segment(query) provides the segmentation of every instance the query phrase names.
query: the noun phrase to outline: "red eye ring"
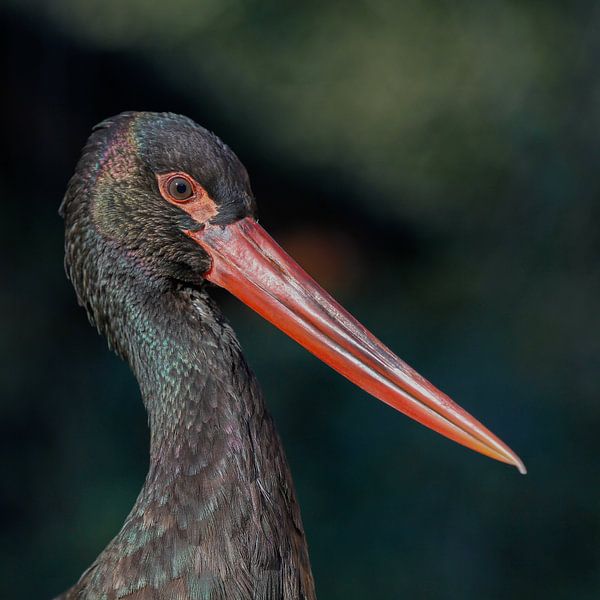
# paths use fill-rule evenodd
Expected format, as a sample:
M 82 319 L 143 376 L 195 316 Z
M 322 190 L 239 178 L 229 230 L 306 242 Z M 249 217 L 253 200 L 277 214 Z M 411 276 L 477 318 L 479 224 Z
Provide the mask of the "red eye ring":
M 160 193 L 167 202 L 178 207 L 190 215 L 198 224 L 204 224 L 208 222 L 218 214 L 218 209 L 216 204 L 203 187 L 193 178 L 184 172 L 170 172 L 156 175 L 158 185 Z
M 204 191 L 202 187 L 192 178 L 184 172 L 173 172 L 165 174 L 158 174 L 157 178 L 161 195 L 168 201 L 172 203 L 182 204 L 187 203 L 203 195 Z

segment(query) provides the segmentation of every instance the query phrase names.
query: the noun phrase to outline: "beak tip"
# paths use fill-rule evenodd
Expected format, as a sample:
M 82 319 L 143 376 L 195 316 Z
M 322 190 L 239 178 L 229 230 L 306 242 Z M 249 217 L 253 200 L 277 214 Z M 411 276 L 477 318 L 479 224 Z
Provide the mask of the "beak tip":
M 512 463 L 517 469 L 521 475 L 526 475 L 528 472 L 526 467 L 519 457 L 515 455 L 512 458 Z

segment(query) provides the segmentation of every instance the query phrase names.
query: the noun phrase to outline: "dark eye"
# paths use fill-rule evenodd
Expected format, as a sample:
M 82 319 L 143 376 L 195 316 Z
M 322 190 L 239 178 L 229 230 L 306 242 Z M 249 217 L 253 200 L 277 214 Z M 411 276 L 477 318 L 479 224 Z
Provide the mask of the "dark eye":
M 181 201 L 189 199 L 193 195 L 193 191 L 191 183 L 187 180 L 182 177 L 174 177 L 168 184 L 168 192 L 173 199 Z

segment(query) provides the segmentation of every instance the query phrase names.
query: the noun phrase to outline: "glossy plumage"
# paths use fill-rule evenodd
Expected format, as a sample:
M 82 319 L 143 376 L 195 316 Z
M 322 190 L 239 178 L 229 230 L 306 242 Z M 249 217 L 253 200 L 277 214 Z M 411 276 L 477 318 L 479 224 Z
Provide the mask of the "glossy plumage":
M 150 466 L 146 482 L 122 529 L 73 588 L 59 598 L 70 599 L 178 600 L 315 598 L 306 543 L 289 469 L 279 440 L 257 384 L 242 355 L 234 333 L 204 289 L 201 275 L 207 268 L 207 258 L 180 231 L 179 226 L 194 227 L 186 214 L 160 200 L 153 175 L 154 170 L 177 168 L 193 173 L 223 206 L 220 215 L 223 223 L 252 212 L 254 204 L 244 169 L 232 152 L 214 136 L 184 117 L 137 113 L 123 115 L 99 125 L 89 140 L 61 207 L 66 227 L 66 269 L 79 297 L 91 320 L 132 369 L 140 385 L 151 428 Z
M 112 348 L 129 364 L 139 383 L 151 430 L 150 465 L 145 484 L 123 528 L 63 599 L 96 600 L 193 600 L 250 599 L 307 600 L 315 597 L 305 538 L 288 466 L 279 440 L 257 384 L 242 355 L 234 334 L 207 293 L 207 280 L 225 288 L 356 385 L 419 422 L 478 452 L 525 470 L 523 463 L 503 442 L 390 351 L 293 261 L 255 221 L 255 205 L 246 171 L 232 151 L 215 136 L 184 117 L 169 114 L 126 113 L 98 125 L 87 143 L 60 210 L 65 220 L 66 269 L 82 306 Z

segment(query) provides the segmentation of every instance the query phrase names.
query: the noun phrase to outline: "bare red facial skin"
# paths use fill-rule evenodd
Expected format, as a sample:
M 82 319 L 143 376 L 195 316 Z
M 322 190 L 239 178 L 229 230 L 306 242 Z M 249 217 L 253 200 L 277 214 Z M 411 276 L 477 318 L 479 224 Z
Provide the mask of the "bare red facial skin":
M 216 205 L 195 181 L 197 193 L 185 202 L 169 201 L 177 205 L 204 226 L 200 230 L 184 232 L 211 256 L 212 266 L 203 277 L 227 290 L 335 370 L 367 392 L 422 424 L 459 443 L 494 459 L 516 466 L 521 473 L 527 473 L 524 464 L 514 452 L 484 426 L 400 359 L 342 307 L 287 255 L 253 218 L 248 217 L 228 225 L 213 225 L 208 222 L 217 212 Z M 178 173 L 169 176 L 189 176 Z
M 205 189 L 193 178 L 185 172 L 178 171 L 161 174 L 157 174 L 157 180 L 160 192 L 164 199 L 170 203 L 179 207 L 189 214 L 194 220 L 200 223 L 206 223 L 217 215 L 218 211 L 216 204 L 209 196 Z M 179 178 L 185 180 L 191 187 L 192 191 L 192 195 L 184 199 L 179 199 L 173 196 L 169 191 L 169 186 L 172 181 Z

